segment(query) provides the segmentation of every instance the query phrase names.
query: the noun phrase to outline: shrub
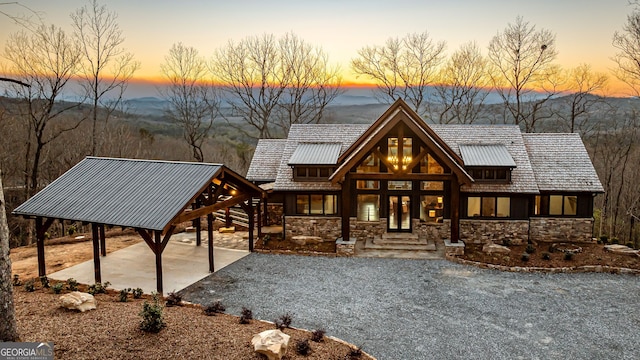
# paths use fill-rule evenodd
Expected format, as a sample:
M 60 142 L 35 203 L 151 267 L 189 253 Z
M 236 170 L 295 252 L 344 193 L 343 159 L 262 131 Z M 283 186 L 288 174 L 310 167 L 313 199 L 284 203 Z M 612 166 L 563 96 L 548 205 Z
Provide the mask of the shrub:
M 536 249 L 535 248 L 533 244 L 528 244 L 525 250 L 526 252 L 526 253 L 530 254 L 534 253 Z
M 307 355 L 311 352 L 311 348 L 308 339 L 303 339 L 305 340 L 297 340 L 295 346 L 296 353 L 300 355 L 306 356 Z
M 129 288 L 124 289 L 120 290 L 119 295 L 119 301 L 122 302 L 127 302 L 128 295 L 131 291 L 131 289 Z
M 71 291 L 77 291 L 79 283 L 74 279 L 73 278 L 69 278 L 66 282 L 67 286 L 67 289 Z
M 545 260 L 550 260 L 551 258 L 551 256 L 549 252 L 543 252 L 542 255 L 542 259 Z
M 55 295 L 56 294 L 60 294 L 64 287 L 64 283 L 57 283 L 53 285 L 52 284 L 51 288 Z
M 180 306 L 182 301 L 182 296 L 175 292 L 170 292 L 167 297 L 166 301 L 166 305 L 169 306 Z
M 49 281 L 47 276 L 40 276 L 39 279 L 43 288 L 49 288 L 50 286 Z
M 241 315 L 239 321 L 240 324 L 248 324 L 253 317 L 252 312 L 251 310 L 245 307 L 242 307 Z
M 226 310 L 225 306 L 220 302 L 222 301 L 216 301 L 216 302 L 204 308 L 204 313 L 209 316 L 213 316 L 217 313 L 222 313 Z
M 573 260 L 574 254 L 573 252 L 565 252 L 564 255 L 564 260 L 571 261 L 569 260 Z
M 608 242 L 608 237 L 605 235 L 604 235 L 600 237 L 600 241 L 604 244 L 607 244 Z
M 89 286 L 87 292 L 92 295 L 100 294 L 102 293 L 106 293 L 107 287 L 111 284 L 108 282 L 106 282 L 102 284 L 100 283 L 96 283 L 92 285 Z
M 634 243 L 632 242 L 628 242 L 627 241 L 626 246 L 633 249 L 634 247 Z
M 276 328 L 282 330 L 286 328 L 289 328 L 292 322 L 292 316 L 288 313 L 285 314 L 280 316 L 279 319 L 275 320 L 275 324 Z
M 132 290 L 133 298 L 135 299 L 139 299 L 141 298 L 143 294 L 143 290 L 140 288 L 136 288 Z
M 263 237 L 263 245 L 266 246 L 267 246 L 267 245 L 271 239 L 271 236 L 268 234 Z
M 159 302 L 159 298 L 157 293 L 153 293 L 153 304 L 146 301 L 144 302 L 142 310 L 139 314 L 142 318 L 140 325 L 140 329 L 146 332 L 157 333 L 166 326 L 163 317 L 163 307 Z
M 72 236 L 76 231 L 76 227 L 73 225 L 69 226 L 69 227 L 67 231 L 69 236 Z
M 611 240 L 611 243 L 614 244 L 619 244 L 619 239 L 617 237 L 613 237 Z
M 324 340 L 324 336 L 326 332 L 324 329 L 315 329 L 311 334 L 311 340 L 315 342 L 321 342 Z
M 35 281 L 32 279 L 25 282 L 24 287 L 25 291 L 30 292 L 36 291 L 35 290 Z
M 521 260 L 524 262 L 528 262 L 530 257 L 530 255 L 526 252 L 521 255 Z
M 13 286 L 21 286 L 22 284 L 22 283 L 19 278 L 19 276 L 18 274 L 14 274 L 13 281 Z
M 502 245 L 505 246 L 510 246 L 512 243 L 510 239 L 506 238 L 502 240 Z

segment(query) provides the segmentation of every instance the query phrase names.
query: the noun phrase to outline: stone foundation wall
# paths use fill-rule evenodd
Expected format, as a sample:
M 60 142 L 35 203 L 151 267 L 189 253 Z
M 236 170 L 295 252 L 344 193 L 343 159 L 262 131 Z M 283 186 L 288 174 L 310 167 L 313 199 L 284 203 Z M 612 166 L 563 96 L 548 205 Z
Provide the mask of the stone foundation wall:
M 285 238 L 290 239 L 294 236 L 314 236 L 321 237 L 323 241 L 334 241 L 341 236 L 341 217 L 323 217 L 301 216 L 286 216 L 285 233 Z
M 386 232 L 387 224 L 387 218 L 382 218 L 377 221 L 359 221 L 353 216 L 350 220 L 350 237 L 359 239 L 357 241 L 363 241 L 367 239 L 372 239 L 377 236 L 381 236 Z
M 522 244 L 527 243 L 529 234 L 529 220 L 489 220 L 467 219 L 460 219 L 460 239 L 467 243 L 483 244 L 491 241 L 498 244 L 502 244 L 504 240 L 508 240 L 513 244 Z
M 530 236 L 532 241 L 551 242 L 551 241 L 580 242 L 591 241 L 592 237 L 593 222 L 593 218 L 530 218 Z
M 267 224 L 264 226 L 274 225 L 278 225 L 278 226 L 282 225 L 283 213 L 283 203 L 267 203 Z
M 433 223 L 421 222 L 420 219 L 412 219 L 413 233 L 425 238 L 429 239 L 438 240 L 450 239 L 451 229 L 451 219 L 444 219 L 442 223 Z

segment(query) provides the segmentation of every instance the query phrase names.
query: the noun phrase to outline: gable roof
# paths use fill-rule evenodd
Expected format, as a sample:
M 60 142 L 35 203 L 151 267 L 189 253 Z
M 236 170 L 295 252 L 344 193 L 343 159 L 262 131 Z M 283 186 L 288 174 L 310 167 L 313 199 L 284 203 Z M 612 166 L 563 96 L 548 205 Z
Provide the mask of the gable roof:
M 515 168 L 516 164 L 512 157 L 509 153 L 504 144 L 461 144 L 459 146 L 461 155 L 465 165 L 466 166 L 495 167 L 506 167 Z
M 286 145 L 288 139 L 260 139 L 255 149 L 253 157 L 249 168 L 247 172 L 246 178 L 251 181 L 264 182 L 275 181 L 285 145 Z
M 13 214 L 25 216 L 54 218 L 154 230 L 164 230 L 178 214 L 218 176 L 222 174 L 251 188 L 255 188 L 258 193 L 262 191 L 220 164 L 108 158 L 87 157 L 73 167 L 31 198 L 14 210 Z
M 579 134 L 574 133 L 550 134 L 531 134 L 523 134 L 524 142 L 528 150 L 529 156 L 538 186 L 541 191 L 587 192 L 602 193 L 604 190 Z
M 459 155 L 452 150 L 443 139 L 441 139 L 403 100 L 399 99 L 392 104 L 390 108 L 363 133 L 340 157 L 339 161 L 341 164 L 329 178 L 334 183 L 342 179 L 351 168 L 357 164 L 378 142 L 378 140 L 388 133 L 398 123 L 403 122 L 411 130 L 425 142 L 427 146 L 432 145 L 435 153 L 458 177 L 461 183 L 472 183 L 473 179 L 466 171 L 463 166 L 463 162 Z
M 341 151 L 341 143 L 299 143 L 288 162 L 289 165 L 334 165 L 336 164 Z
M 516 125 L 492 125 L 434 124 L 430 126 L 456 153 L 461 154 L 460 145 L 475 144 L 479 145 L 486 144 L 499 144 L 505 147 L 517 166 L 511 171 L 511 184 L 501 184 L 478 182 L 471 185 L 463 185 L 460 191 L 467 192 L 527 193 L 532 194 L 540 193 L 538 188 L 520 128 Z

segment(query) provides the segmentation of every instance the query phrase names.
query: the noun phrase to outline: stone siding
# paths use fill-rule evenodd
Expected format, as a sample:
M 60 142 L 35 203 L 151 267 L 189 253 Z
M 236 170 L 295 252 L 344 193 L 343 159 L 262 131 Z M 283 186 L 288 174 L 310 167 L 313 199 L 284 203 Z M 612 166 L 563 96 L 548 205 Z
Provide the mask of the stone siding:
M 451 219 L 444 219 L 442 223 L 421 222 L 420 219 L 413 219 L 413 233 L 418 235 L 419 237 L 439 241 L 446 239 L 450 239 L 451 229 Z
M 283 203 L 267 203 L 267 223 L 265 226 L 275 225 L 280 226 L 282 225 L 283 213 Z
M 357 241 L 366 241 L 366 239 L 373 239 L 374 237 L 381 236 L 386 233 L 387 225 L 387 218 L 382 218 L 377 221 L 359 221 L 353 216 L 350 220 L 350 237 L 359 239 Z
M 323 241 L 334 241 L 341 236 L 341 217 L 324 217 L 302 216 L 287 216 L 285 222 L 285 238 L 290 239 L 294 236 L 316 236 L 322 238 Z
M 498 244 L 502 244 L 504 240 L 510 241 L 510 243 L 515 245 L 527 243 L 529 230 L 529 220 L 489 220 L 467 219 L 460 219 L 460 239 L 468 243 L 483 244 L 491 241 Z
M 530 218 L 530 236 L 532 241 L 551 242 L 563 241 L 564 242 L 584 242 L 591 241 L 592 237 L 593 223 L 593 218 Z

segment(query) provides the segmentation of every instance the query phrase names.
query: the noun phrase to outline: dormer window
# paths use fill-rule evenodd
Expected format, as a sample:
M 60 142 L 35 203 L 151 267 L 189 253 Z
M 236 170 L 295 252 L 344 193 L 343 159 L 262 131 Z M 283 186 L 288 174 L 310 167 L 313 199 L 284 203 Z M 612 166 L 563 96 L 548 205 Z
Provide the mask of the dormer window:
M 337 143 L 299 143 L 289 160 L 288 165 L 292 166 L 294 180 L 299 181 L 326 181 L 335 169 L 340 152 L 341 144 Z
M 505 145 L 501 144 L 465 144 L 460 146 L 460 150 L 465 166 L 476 182 L 505 183 L 510 183 L 511 179 L 511 171 L 516 168 L 516 164 Z

